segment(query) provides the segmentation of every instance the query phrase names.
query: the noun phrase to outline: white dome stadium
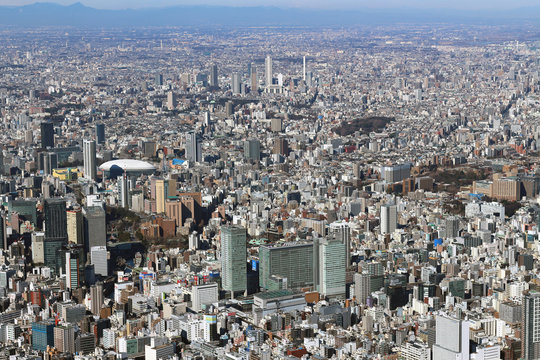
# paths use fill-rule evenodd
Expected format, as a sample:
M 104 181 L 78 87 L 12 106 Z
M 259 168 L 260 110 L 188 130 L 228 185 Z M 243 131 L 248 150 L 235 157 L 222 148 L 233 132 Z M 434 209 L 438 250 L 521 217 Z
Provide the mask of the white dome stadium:
M 153 174 L 156 169 L 153 165 L 144 161 L 131 159 L 118 159 L 116 160 L 108 161 L 99 166 L 99 169 L 106 173 L 110 175 L 121 173 L 124 172 L 128 174 L 134 175 L 147 174 Z

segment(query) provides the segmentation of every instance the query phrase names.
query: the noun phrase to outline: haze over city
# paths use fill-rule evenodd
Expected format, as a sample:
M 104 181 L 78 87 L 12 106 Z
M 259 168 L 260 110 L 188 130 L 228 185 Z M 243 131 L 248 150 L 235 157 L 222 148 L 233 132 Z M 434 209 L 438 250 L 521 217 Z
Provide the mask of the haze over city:
M 395 0 L 187 1 L 96 0 L 39 2 L 0 0 L 0 359 L 21 360 L 323 360 L 497 360 L 540 359 L 540 5 L 535 1 L 399 1 Z

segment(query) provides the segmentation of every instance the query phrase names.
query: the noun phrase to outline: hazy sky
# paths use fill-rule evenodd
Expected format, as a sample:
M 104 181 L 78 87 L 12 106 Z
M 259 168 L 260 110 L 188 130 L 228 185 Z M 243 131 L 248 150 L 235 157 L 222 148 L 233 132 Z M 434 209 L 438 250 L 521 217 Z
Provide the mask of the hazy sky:
M 81 0 L 80 2 L 90 7 L 113 9 L 169 6 L 176 5 L 217 5 L 240 6 L 259 6 L 263 5 L 268 6 L 314 8 L 360 8 L 364 7 L 375 8 L 441 8 L 473 10 L 484 9 L 512 9 L 521 7 L 534 6 L 540 5 L 540 0 L 455 0 L 451 1 L 443 0 Z M 0 5 L 22 5 L 36 2 L 36 0 L 0 0 Z M 38 2 L 53 2 L 63 4 L 71 4 L 77 1 L 69 0 L 41 0 Z

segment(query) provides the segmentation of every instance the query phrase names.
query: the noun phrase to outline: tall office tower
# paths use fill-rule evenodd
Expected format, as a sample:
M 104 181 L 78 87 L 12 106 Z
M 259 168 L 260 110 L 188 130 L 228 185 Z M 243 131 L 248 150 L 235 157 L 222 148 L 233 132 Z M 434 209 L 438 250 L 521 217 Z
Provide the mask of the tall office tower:
M 55 327 L 53 322 L 43 321 L 39 322 L 32 322 L 32 349 L 38 351 L 46 351 L 48 346 L 53 347 L 54 345 L 54 329 Z
M 25 131 L 25 141 L 26 145 L 32 145 L 33 143 L 33 131 L 30 129 Z
M 4 161 L 4 157 L 2 149 L 0 147 L 0 175 L 3 175 L 5 172 Z
M 98 274 L 104 276 L 108 276 L 108 255 L 107 251 L 106 246 L 94 246 L 90 248 L 90 257 L 91 263 L 94 267 L 95 274 Z
M 354 290 L 355 288 L 354 294 L 357 301 L 361 304 L 365 304 L 367 299 L 370 294 L 371 286 L 371 276 L 366 273 L 354 273 Z
M 167 97 L 167 106 L 168 110 L 174 110 L 176 107 L 177 103 L 175 94 L 171 91 L 169 91 Z
M 446 237 L 449 238 L 454 238 L 459 236 L 460 224 L 460 219 L 455 216 L 451 216 L 445 219 L 445 229 Z
M 0 211 L 0 249 L 7 250 L 8 246 L 7 245 L 7 240 L 6 219 L 6 215 L 4 211 Z
M 259 254 L 260 260 L 259 282 L 261 288 L 269 290 L 277 290 L 284 287 L 294 289 L 314 285 L 314 243 L 300 243 L 302 244 L 286 245 L 282 246 L 278 245 L 261 245 Z
M 268 55 L 265 60 L 265 84 L 267 87 L 273 84 L 273 79 L 272 64 L 272 60 L 271 56 Z
M 217 87 L 218 85 L 218 70 L 217 65 L 213 64 L 210 68 L 210 74 L 209 85 L 212 87 Z
M 163 85 L 164 84 L 163 75 L 161 74 L 157 74 L 155 78 L 155 85 L 159 87 Z
M 42 232 L 33 232 L 32 235 L 32 242 L 31 246 L 32 254 L 32 260 L 34 264 L 43 264 L 44 262 L 44 242 L 45 234 Z
M 366 265 L 367 273 L 370 277 L 370 289 L 369 293 L 373 293 L 373 292 L 381 290 L 384 286 L 384 268 L 382 264 L 378 262 L 371 262 Z
M 246 263 L 247 259 L 246 236 L 246 229 L 238 226 L 223 226 L 221 229 L 221 251 L 222 273 L 222 285 L 223 289 L 231 292 L 231 296 L 234 296 L 234 292 L 243 291 L 247 290 L 247 268 Z
M 159 213 L 164 213 L 165 211 L 165 203 L 167 196 L 165 188 L 165 180 L 163 179 L 157 179 L 155 183 L 155 190 L 156 208 L 156 212 Z
M 67 211 L 67 228 L 68 242 L 71 243 L 82 245 L 84 244 L 83 219 L 82 211 L 81 208 Z
M 92 247 L 101 246 L 106 246 L 106 214 L 104 209 L 100 206 L 92 206 L 88 207 L 83 207 L 84 229 L 84 240 L 85 248 L 88 252 Z
M 92 140 L 83 140 L 83 148 L 84 170 L 84 178 L 91 180 L 96 180 L 97 171 L 96 162 L 96 142 Z
M 44 209 L 43 209 L 45 221 L 44 228 L 45 226 L 45 238 L 63 238 L 67 240 L 67 225 L 66 202 L 64 199 L 58 198 L 52 198 L 44 200 Z
M 397 226 L 397 205 L 384 204 L 386 205 L 381 206 L 380 213 L 380 224 L 381 234 L 388 234 L 392 233 L 396 230 Z
M 65 253 L 66 259 L 65 265 L 66 277 L 66 287 L 69 289 L 75 289 L 79 288 L 80 284 L 81 275 L 79 271 L 80 267 L 80 261 L 78 252 L 74 251 L 68 251 Z
M 436 342 L 433 346 L 433 359 L 469 359 L 469 338 L 470 326 L 468 322 L 444 316 L 436 315 Z
M 318 244 L 320 248 L 318 252 L 319 257 L 318 268 L 319 273 L 318 280 L 319 278 L 318 291 L 323 295 L 329 297 L 345 297 L 346 291 L 346 282 L 345 278 L 346 266 L 346 261 L 345 246 L 343 242 L 336 240 L 323 240 Z
M 105 125 L 102 123 L 97 123 L 95 127 L 96 135 L 96 140 L 97 144 L 104 144 L 106 139 L 105 138 Z
M 54 146 L 54 126 L 52 122 L 43 122 L 40 124 L 41 130 L 41 147 L 44 149 L 49 148 L 47 147 L 53 148 Z
M 49 175 L 53 174 L 53 169 L 57 168 L 58 166 L 58 159 L 57 154 L 53 152 L 49 152 L 49 153 L 44 154 L 44 174 Z
M 234 94 L 240 94 L 241 90 L 241 81 L 240 74 L 238 73 L 233 73 L 232 76 L 232 82 L 231 87 L 233 95 Z
M 201 142 L 199 134 L 193 131 L 186 134 L 186 159 L 191 162 L 202 162 L 202 157 Z
M 279 138 L 275 141 L 274 146 L 273 153 L 275 154 L 279 154 L 284 156 L 288 156 L 289 154 L 289 150 L 288 143 L 287 139 L 283 138 Z
M 306 84 L 308 87 L 312 87 L 313 85 L 313 73 L 310 71 L 309 70 L 306 74 Z
M 271 131 L 274 132 L 282 132 L 283 130 L 283 119 L 281 118 L 275 118 L 271 119 Z
M 249 74 L 250 79 L 251 89 L 252 92 L 256 92 L 258 91 L 258 87 L 257 70 L 255 66 L 253 65 L 252 65 L 250 70 L 251 70 Z
M 102 283 L 98 283 L 96 284 L 91 286 L 90 289 L 90 309 L 91 313 L 95 315 L 99 315 L 104 300 L 103 291 L 103 285 Z
M 540 359 L 540 292 L 532 291 L 523 296 L 522 304 L 521 329 L 521 359 Z
M 303 56 L 303 80 L 306 81 L 306 56 Z
M 339 241 L 344 244 L 345 257 L 346 261 L 346 266 L 349 267 L 351 260 L 351 231 L 350 227 L 348 223 L 344 221 L 337 221 L 329 224 L 329 236 Z
M 249 139 L 245 141 L 244 142 L 244 157 L 251 160 L 258 161 L 260 160 L 260 141 L 257 139 Z
M 55 347 L 60 353 L 64 352 L 73 354 L 75 351 L 75 330 L 73 326 L 69 324 L 70 325 L 66 325 L 58 326 L 54 328 L 54 343 Z
M 129 208 L 129 183 L 128 178 L 126 173 L 121 174 L 123 175 L 117 177 L 117 181 L 119 198 L 120 205 L 124 208 Z

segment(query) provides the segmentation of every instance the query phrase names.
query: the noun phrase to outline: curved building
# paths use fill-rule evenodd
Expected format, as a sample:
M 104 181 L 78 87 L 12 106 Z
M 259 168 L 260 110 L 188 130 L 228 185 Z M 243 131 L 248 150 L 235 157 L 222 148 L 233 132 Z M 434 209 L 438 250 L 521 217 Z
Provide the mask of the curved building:
M 98 168 L 103 171 L 105 176 L 110 177 L 115 177 L 119 176 L 124 173 L 131 176 L 137 176 L 145 174 L 149 175 L 154 173 L 156 169 L 153 165 L 148 163 L 144 161 L 131 159 L 118 159 L 103 163 L 103 164 Z

